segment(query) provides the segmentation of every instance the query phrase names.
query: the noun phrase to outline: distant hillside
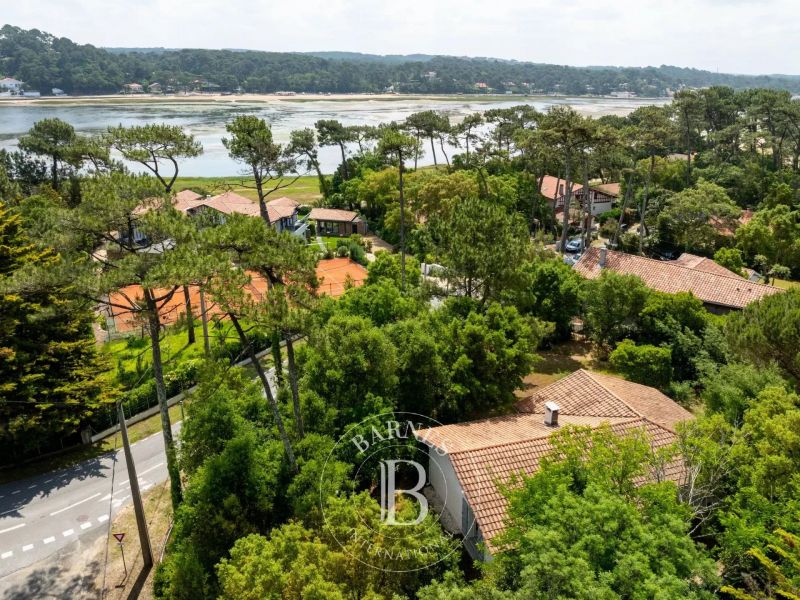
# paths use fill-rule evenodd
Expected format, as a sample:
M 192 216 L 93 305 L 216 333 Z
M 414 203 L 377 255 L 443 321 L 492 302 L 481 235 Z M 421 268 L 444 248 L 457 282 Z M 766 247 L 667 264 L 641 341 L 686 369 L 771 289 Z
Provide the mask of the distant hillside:
M 346 93 L 393 91 L 407 93 L 498 93 L 598 95 L 626 92 L 649 97 L 663 96 L 682 87 L 730 86 L 737 89 L 760 87 L 787 89 L 795 93 L 800 92 L 800 77 L 731 75 L 671 66 L 638 68 L 628 67 L 573 67 L 496 59 L 435 56 L 421 54 L 385 56 L 344 52 L 283 53 L 242 50 L 169 49 L 163 48 L 122 48 L 104 49 L 89 45 L 80 45 L 38 30 L 25 30 L 7 25 L 0 29 L 0 76 L 11 76 L 26 82 L 28 87 L 46 94 L 54 87 L 72 94 L 116 93 L 129 83 L 149 84 L 158 82 L 164 91 L 198 90 L 259 92 L 264 93 L 286 90 L 299 92 Z

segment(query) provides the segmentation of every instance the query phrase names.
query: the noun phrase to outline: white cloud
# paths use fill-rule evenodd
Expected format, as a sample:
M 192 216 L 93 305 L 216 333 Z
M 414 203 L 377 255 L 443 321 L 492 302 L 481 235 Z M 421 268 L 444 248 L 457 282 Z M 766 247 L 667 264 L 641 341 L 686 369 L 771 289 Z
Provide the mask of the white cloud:
M 343 50 L 376 53 L 430 53 L 511 58 L 561 64 L 586 65 L 651 65 L 670 64 L 730 72 L 753 73 L 799 73 L 800 38 L 796 25 L 800 20 L 800 4 L 795 0 L 482 0 L 307 0 L 300 2 L 265 0 L 96 0 L 31 0 L 3 6 L 3 21 L 26 28 L 38 28 L 79 42 L 105 46 L 227 47 L 282 51 Z

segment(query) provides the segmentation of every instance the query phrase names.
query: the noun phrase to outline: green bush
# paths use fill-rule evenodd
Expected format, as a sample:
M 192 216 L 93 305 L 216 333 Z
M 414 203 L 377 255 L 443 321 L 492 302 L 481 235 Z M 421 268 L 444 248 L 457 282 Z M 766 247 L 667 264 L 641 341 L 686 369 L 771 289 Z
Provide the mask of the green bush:
M 597 220 L 600 225 L 605 225 L 607 221 L 611 221 L 618 222 L 619 218 L 621 214 L 621 209 L 617 208 L 614 208 L 610 210 L 602 213 L 598 215 Z
M 615 369 L 621 373 L 628 379 L 635 382 L 660 388 L 666 388 L 670 383 L 672 376 L 671 349 L 667 347 L 661 347 L 649 345 L 638 345 L 631 340 L 627 339 L 619 343 L 610 356 L 610 362 Z

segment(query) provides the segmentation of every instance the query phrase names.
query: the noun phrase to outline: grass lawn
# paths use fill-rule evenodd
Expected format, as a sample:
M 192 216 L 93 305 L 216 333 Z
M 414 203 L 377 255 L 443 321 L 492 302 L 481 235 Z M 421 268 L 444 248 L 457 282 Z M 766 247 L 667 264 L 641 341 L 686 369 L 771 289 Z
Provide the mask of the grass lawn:
M 251 187 L 245 187 L 252 185 L 252 180 L 242 177 L 181 177 L 176 180 L 175 189 L 178 191 L 189 188 L 211 194 L 218 194 L 229 190 L 254 200 L 258 198 L 256 190 Z M 321 196 L 319 189 L 319 182 L 317 176 L 303 176 L 288 187 L 274 192 L 267 198 L 277 198 L 283 196 L 289 197 L 302 204 L 315 204 Z
M 787 280 L 781 279 L 775 279 L 771 284 L 775 286 L 784 289 L 800 288 L 800 282 L 796 281 Z

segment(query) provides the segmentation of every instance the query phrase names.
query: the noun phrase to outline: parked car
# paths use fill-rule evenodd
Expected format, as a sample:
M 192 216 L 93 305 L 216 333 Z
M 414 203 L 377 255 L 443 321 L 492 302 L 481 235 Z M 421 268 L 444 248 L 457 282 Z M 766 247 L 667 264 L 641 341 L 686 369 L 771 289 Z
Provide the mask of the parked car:
M 565 247 L 566 251 L 571 252 L 578 252 L 583 250 L 583 239 L 580 237 L 576 237 L 569 240 Z

